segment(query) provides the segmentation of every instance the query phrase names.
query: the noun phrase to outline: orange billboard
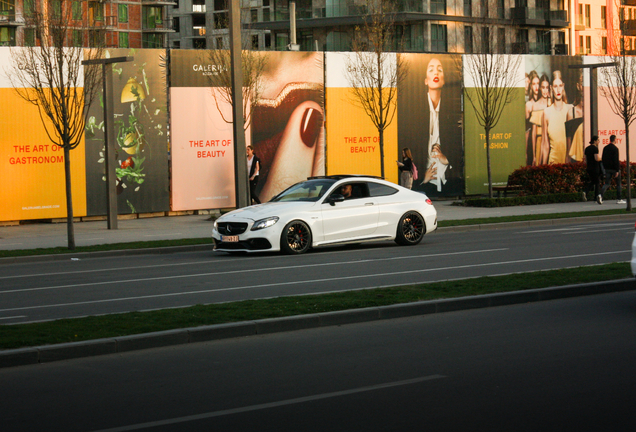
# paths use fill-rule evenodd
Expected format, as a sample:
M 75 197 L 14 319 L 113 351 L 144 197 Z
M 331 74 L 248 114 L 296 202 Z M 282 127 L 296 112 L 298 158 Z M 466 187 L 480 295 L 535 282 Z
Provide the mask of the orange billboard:
M 326 106 L 327 122 L 327 170 L 329 175 L 344 174 L 359 174 L 381 176 L 381 155 L 378 131 L 369 117 L 361 106 L 355 102 L 353 91 L 344 71 L 346 67 L 345 53 L 327 53 Z M 393 121 L 384 132 L 384 157 L 385 179 L 397 183 L 398 179 L 397 157 L 398 153 L 397 142 L 398 121 L 396 116 Z
M 15 91 L 0 80 L 0 173 L 3 185 L 0 189 L 0 220 L 9 221 L 60 218 L 66 217 L 66 203 L 64 161 L 64 153 L 61 148 L 51 143 L 47 135 L 36 106 L 26 102 L 17 95 Z M 71 167 L 72 195 L 74 216 L 86 216 L 86 201 L 84 147 L 83 143 L 71 152 Z

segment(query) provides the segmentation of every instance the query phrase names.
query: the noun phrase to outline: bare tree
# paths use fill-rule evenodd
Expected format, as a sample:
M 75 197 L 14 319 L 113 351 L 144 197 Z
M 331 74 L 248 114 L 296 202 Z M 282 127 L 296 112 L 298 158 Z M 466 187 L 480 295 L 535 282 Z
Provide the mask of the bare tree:
M 362 107 L 378 131 L 379 138 L 381 169 L 381 177 L 385 178 L 384 155 L 384 132 L 390 125 L 395 117 L 397 109 L 397 88 L 399 83 L 403 81 L 406 76 L 407 70 L 406 63 L 400 55 L 389 52 L 392 45 L 401 45 L 394 39 L 395 31 L 396 2 L 389 0 L 366 0 L 367 15 L 363 18 L 365 22 L 360 26 L 356 27 L 352 43 L 352 53 L 345 58 L 345 74 L 352 90 L 352 103 Z
M 476 40 L 482 42 L 476 44 L 480 53 L 463 56 L 463 62 L 460 66 L 464 77 L 473 82 L 472 88 L 466 88 L 464 94 L 473 108 L 478 123 L 484 129 L 486 141 L 487 169 L 489 197 L 493 198 L 490 146 L 490 132 L 497 126 L 506 106 L 517 97 L 518 71 L 522 61 L 522 57 L 517 55 L 493 54 L 490 42 L 485 37 L 477 37 Z
M 34 35 L 33 40 L 27 42 L 25 47 L 11 49 L 11 54 L 13 62 L 8 71 L 8 76 L 14 89 L 22 99 L 37 106 L 43 124 L 50 141 L 63 149 L 65 178 L 67 218 L 68 249 L 75 250 L 71 180 L 70 151 L 76 148 L 82 141 L 89 108 L 95 97 L 101 82 L 101 72 L 98 66 L 82 67 L 82 61 L 88 58 L 102 58 L 102 48 L 98 47 L 88 50 L 83 50 L 82 45 L 87 45 L 91 38 L 94 45 L 99 45 L 99 33 L 89 31 L 88 2 L 76 2 L 68 0 L 42 0 L 32 3 L 33 9 L 25 12 L 25 25 Z
M 627 211 L 631 211 L 630 140 L 629 127 L 636 118 L 636 63 L 634 58 L 626 56 L 626 46 L 625 31 L 631 24 L 624 12 L 620 2 L 616 2 L 615 7 L 620 10 L 619 17 L 619 28 L 608 30 L 608 38 L 613 38 L 613 50 L 608 53 L 610 58 L 614 65 L 609 67 L 601 68 L 601 93 L 607 100 L 613 112 L 623 120 L 625 130 L 626 150 L 626 177 Z
M 251 123 L 252 114 L 261 97 L 262 89 L 261 82 L 267 59 L 266 53 L 253 51 L 251 33 L 248 25 L 241 33 L 242 48 L 241 59 L 243 78 L 243 88 L 242 92 L 244 121 L 244 130 L 248 129 Z M 208 76 L 210 85 L 218 90 L 212 93 L 218 110 L 225 122 L 232 123 L 232 118 L 227 118 L 219 105 L 220 102 L 233 106 L 231 63 L 231 53 L 228 46 L 208 50 L 205 55 L 208 61 L 214 68 Z M 241 21 L 246 22 L 250 8 L 241 10 Z M 229 22 L 220 23 L 228 28 Z

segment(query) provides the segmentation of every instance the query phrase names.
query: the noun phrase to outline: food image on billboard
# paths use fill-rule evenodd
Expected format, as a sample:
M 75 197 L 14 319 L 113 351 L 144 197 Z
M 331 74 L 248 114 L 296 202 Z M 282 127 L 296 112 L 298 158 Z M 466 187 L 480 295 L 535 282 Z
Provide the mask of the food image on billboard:
M 167 87 L 165 61 L 166 51 L 157 49 L 132 50 L 124 49 L 105 50 L 108 57 L 133 57 L 132 61 L 112 64 L 113 72 L 113 97 L 116 162 L 116 188 L 119 214 L 160 212 L 169 210 L 168 153 L 168 140 Z M 103 215 L 107 213 L 107 199 L 104 128 L 103 96 L 90 107 L 86 131 L 87 202 L 89 215 Z

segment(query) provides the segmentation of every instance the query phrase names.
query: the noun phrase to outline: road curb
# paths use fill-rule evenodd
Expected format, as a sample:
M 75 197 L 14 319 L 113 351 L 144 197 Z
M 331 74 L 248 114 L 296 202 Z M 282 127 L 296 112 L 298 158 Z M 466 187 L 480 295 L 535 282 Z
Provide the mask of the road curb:
M 225 339 L 358 323 L 450 312 L 455 311 L 501 306 L 633 290 L 636 289 L 636 279 L 629 278 L 619 280 L 484 295 L 427 301 L 324 313 L 214 325 L 86 341 L 0 351 L 0 368 L 40 364 L 66 360 L 193 343 L 206 342 Z

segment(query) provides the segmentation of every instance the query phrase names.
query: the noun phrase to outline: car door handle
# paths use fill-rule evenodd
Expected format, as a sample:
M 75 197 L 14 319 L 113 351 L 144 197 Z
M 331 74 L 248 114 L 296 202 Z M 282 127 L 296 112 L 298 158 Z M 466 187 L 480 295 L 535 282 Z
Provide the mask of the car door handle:
M 365 203 L 365 206 L 372 206 L 375 204 L 372 202 L 370 203 Z

